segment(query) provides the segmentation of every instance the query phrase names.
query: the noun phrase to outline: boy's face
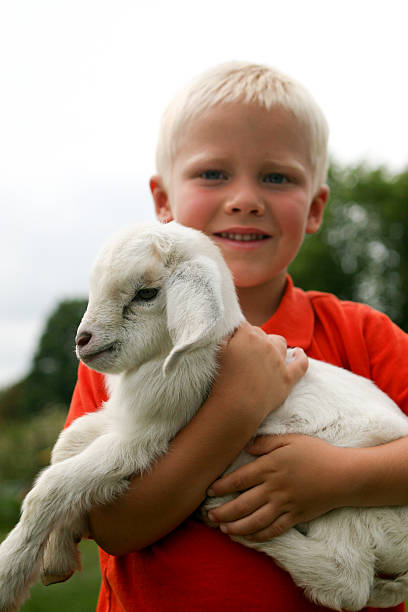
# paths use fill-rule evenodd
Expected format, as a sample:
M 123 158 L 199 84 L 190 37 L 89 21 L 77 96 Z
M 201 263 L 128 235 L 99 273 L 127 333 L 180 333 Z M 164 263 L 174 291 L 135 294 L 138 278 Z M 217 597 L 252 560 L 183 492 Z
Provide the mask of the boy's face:
M 219 246 L 232 272 L 237 287 L 252 287 L 284 280 L 288 266 L 300 248 L 305 233 L 313 233 L 319 228 L 328 194 L 328 187 L 322 187 L 317 195 L 312 193 L 312 175 L 309 159 L 309 145 L 306 135 L 294 118 L 281 109 L 267 110 L 257 106 L 237 103 L 213 107 L 191 122 L 181 140 L 168 183 L 165 187 L 160 177 L 151 178 L 151 187 L 159 219 L 166 221 L 174 219 L 182 224 L 201 230 L 212 238 Z

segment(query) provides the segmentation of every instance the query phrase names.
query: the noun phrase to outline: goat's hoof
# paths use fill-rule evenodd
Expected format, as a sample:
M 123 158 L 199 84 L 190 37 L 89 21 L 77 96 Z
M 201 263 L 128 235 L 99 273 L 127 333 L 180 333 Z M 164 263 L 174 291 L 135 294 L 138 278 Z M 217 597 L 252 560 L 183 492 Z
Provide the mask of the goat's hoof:
M 70 579 L 74 572 L 75 571 L 70 571 L 69 573 L 57 575 L 46 574 L 42 574 L 41 577 L 42 584 L 45 586 L 50 586 L 48 585 L 64 582 Z

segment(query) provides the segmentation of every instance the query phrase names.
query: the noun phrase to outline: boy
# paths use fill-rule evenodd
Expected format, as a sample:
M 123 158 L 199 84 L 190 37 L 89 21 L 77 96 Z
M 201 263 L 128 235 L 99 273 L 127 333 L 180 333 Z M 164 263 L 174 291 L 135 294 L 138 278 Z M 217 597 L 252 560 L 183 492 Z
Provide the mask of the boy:
M 306 234 L 318 231 L 329 192 L 325 182 L 327 166 L 327 127 L 323 115 L 308 93 L 299 84 L 269 68 L 244 64 L 222 65 L 202 76 L 175 99 L 164 116 L 157 157 L 158 173 L 150 182 L 158 218 L 165 223 L 172 219 L 205 232 L 219 245 L 232 272 L 243 311 L 249 322 L 239 329 L 223 352 L 219 375 L 210 396 L 192 422 L 175 438 L 168 454 L 160 458 L 149 474 L 132 478 L 128 493 L 109 507 L 95 508 L 89 516 L 91 534 L 104 550 L 101 554 L 103 582 L 97 611 L 140 610 L 164 612 L 178 610 L 269 611 L 284 612 L 321 609 L 305 599 L 301 590 L 269 558 L 235 543 L 223 534 L 240 534 L 256 540 L 273 537 L 300 522 L 310 520 L 334 508 L 344 506 L 370 506 L 408 503 L 408 442 L 404 439 L 371 449 L 341 449 L 312 437 L 293 435 L 259 438 L 249 449 L 258 459 L 224 478 L 216 479 L 242 447 L 247 444 L 265 415 L 279 405 L 308 366 L 301 350 L 292 364 L 284 364 L 286 344 L 303 348 L 307 354 L 371 378 L 408 413 L 407 364 L 408 337 L 384 316 L 363 305 L 340 302 L 333 295 L 297 290 L 286 273 Z M 69 419 L 97 408 L 105 397 L 103 378 L 81 366 Z M 190 516 L 209 490 L 208 494 L 241 493 L 236 499 L 214 510 L 211 518 L 221 526 L 211 531 Z

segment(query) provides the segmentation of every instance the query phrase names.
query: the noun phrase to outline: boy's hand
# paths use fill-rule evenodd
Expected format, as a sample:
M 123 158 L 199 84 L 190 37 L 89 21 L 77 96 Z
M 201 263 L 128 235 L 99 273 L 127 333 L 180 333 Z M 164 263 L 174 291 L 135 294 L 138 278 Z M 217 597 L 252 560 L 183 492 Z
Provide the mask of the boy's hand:
M 274 335 L 268 335 L 260 328 L 244 322 L 236 331 L 223 348 L 219 354 L 220 370 L 212 389 L 211 396 L 218 397 L 223 404 L 226 400 L 236 406 L 238 419 L 240 410 L 258 414 L 262 420 L 285 400 L 293 387 L 307 371 L 308 361 L 304 351 L 298 348 L 293 351 L 292 359 L 288 364 L 286 360 L 287 350 L 286 340 L 282 336 Z
M 336 501 L 342 482 L 336 469 L 342 460 L 340 455 L 344 450 L 317 438 L 298 434 L 288 434 L 280 436 L 259 436 L 246 450 L 258 458 L 244 466 L 214 482 L 208 493 L 218 496 L 233 493 L 242 492 L 237 498 L 218 507 L 210 512 L 210 519 L 219 524 L 222 531 L 231 535 L 245 536 L 254 541 L 263 541 L 279 535 L 298 523 L 308 521 L 329 511 L 338 505 Z

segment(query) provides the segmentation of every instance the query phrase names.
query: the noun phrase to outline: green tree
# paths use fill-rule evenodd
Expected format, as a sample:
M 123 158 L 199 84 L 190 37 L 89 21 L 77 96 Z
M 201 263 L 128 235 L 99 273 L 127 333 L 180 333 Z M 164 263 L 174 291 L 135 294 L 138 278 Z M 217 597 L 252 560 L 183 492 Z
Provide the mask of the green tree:
M 0 399 L 0 415 L 4 418 L 24 418 L 32 414 L 36 414 L 51 407 L 59 406 L 66 409 L 70 401 L 76 378 L 78 363 L 74 350 L 75 346 L 74 341 L 76 330 L 86 308 L 86 301 L 78 299 L 64 301 L 59 304 L 47 321 L 37 349 L 33 358 L 31 367 L 28 375 L 16 384 L 2 392 Z
M 408 189 L 408 171 L 394 176 L 382 168 L 371 170 L 362 165 L 355 167 L 341 168 L 333 163 L 329 173 L 331 195 L 322 229 L 317 235 L 307 237 L 301 250 L 290 269 L 296 284 L 306 289 L 314 289 L 331 292 L 342 298 L 365 302 L 386 313 L 400 326 L 408 332 L 408 218 L 407 211 Z

